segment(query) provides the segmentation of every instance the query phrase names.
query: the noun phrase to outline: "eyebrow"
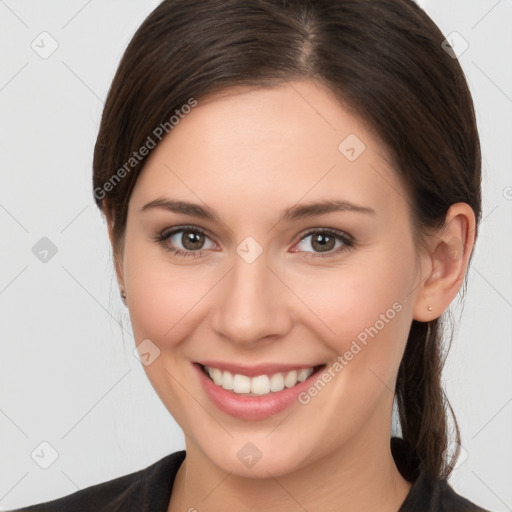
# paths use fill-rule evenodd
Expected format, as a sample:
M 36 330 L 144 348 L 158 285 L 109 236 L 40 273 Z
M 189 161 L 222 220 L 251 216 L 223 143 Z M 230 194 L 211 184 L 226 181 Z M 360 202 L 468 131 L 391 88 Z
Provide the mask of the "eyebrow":
M 370 214 L 376 214 L 375 210 L 369 207 L 359 205 L 343 200 L 327 200 L 323 201 L 303 204 L 297 204 L 282 211 L 278 222 L 291 221 L 312 217 L 329 213 L 347 211 Z M 142 212 L 157 208 L 164 209 L 175 213 L 189 215 L 204 219 L 221 222 L 220 218 L 214 210 L 208 207 L 197 204 L 184 201 L 179 201 L 166 198 L 157 198 L 144 205 L 140 211 Z

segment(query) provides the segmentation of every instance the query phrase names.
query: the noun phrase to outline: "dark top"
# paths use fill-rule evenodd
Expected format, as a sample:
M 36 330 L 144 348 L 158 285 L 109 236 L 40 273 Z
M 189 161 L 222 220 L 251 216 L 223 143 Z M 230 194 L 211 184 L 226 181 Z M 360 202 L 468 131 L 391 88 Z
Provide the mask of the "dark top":
M 90 486 L 64 497 L 47 502 L 22 508 L 10 512 L 131 512 L 167 512 L 176 473 L 185 458 L 186 452 L 182 450 L 168 455 L 143 469 L 105 482 Z M 410 491 L 398 512 L 488 512 L 465 499 L 456 493 L 445 480 L 431 481 L 411 462 L 402 439 L 392 438 L 391 443 L 392 453 L 398 468 L 404 478 L 414 483 Z

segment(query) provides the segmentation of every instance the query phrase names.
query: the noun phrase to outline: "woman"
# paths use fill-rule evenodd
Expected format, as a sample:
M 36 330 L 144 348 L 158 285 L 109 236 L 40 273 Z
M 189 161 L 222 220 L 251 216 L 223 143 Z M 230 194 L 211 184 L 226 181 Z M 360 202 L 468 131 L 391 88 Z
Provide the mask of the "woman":
M 147 468 L 26 510 L 116 510 L 179 511 L 264 510 L 483 511 L 456 493 L 446 482 L 458 455 L 449 451 L 448 407 L 441 384 L 443 341 L 441 336 L 442 316 L 463 284 L 473 250 L 480 213 L 480 148 L 471 96 L 458 61 L 443 48 L 444 36 L 426 14 L 410 0 L 258 0 L 165 0 L 144 21 L 127 48 L 108 95 L 95 148 L 93 186 L 96 203 L 106 217 L 121 294 L 129 310 L 138 352 L 152 386 L 185 433 L 186 450 L 168 455 Z M 392 438 L 391 427 L 394 403 L 400 420 L 400 435 Z

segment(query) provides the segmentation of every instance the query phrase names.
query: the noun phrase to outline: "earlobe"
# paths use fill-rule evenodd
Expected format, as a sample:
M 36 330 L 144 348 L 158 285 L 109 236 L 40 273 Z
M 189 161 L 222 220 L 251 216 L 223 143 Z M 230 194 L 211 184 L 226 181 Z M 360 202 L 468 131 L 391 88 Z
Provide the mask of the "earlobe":
M 475 238 L 475 216 L 471 207 L 465 203 L 456 203 L 448 210 L 444 226 L 435 233 L 429 242 L 429 252 L 424 259 L 429 268 L 427 276 L 420 285 L 413 311 L 413 318 L 418 321 L 427 322 L 439 317 L 447 309 L 462 285 L 474 244 Z

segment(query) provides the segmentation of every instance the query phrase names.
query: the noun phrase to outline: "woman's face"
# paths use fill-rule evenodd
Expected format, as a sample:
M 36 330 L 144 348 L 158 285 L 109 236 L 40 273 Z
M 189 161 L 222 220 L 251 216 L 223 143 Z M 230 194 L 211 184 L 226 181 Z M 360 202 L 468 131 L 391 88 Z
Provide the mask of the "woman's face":
M 261 89 L 235 89 L 199 102 L 152 152 L 130 198 L 121 268 L 136 344 L 140 346 L 145 370 L 158 395 L 185 433 L 188 448 L 227 472 L 255 477 L 284 474 L 326 457 L 388 445 L 395 379 L 408 335 L 421 278 L 406 192 L 384 155 L 384 148 L 359 119 L 345 111 L 328 90 L 310 81 L 297 81 L 280 87 Z M 213 383 L 199 365 L 215 367 Z M 302 370 L 322 366 L 322 370 L 309 376 Z

